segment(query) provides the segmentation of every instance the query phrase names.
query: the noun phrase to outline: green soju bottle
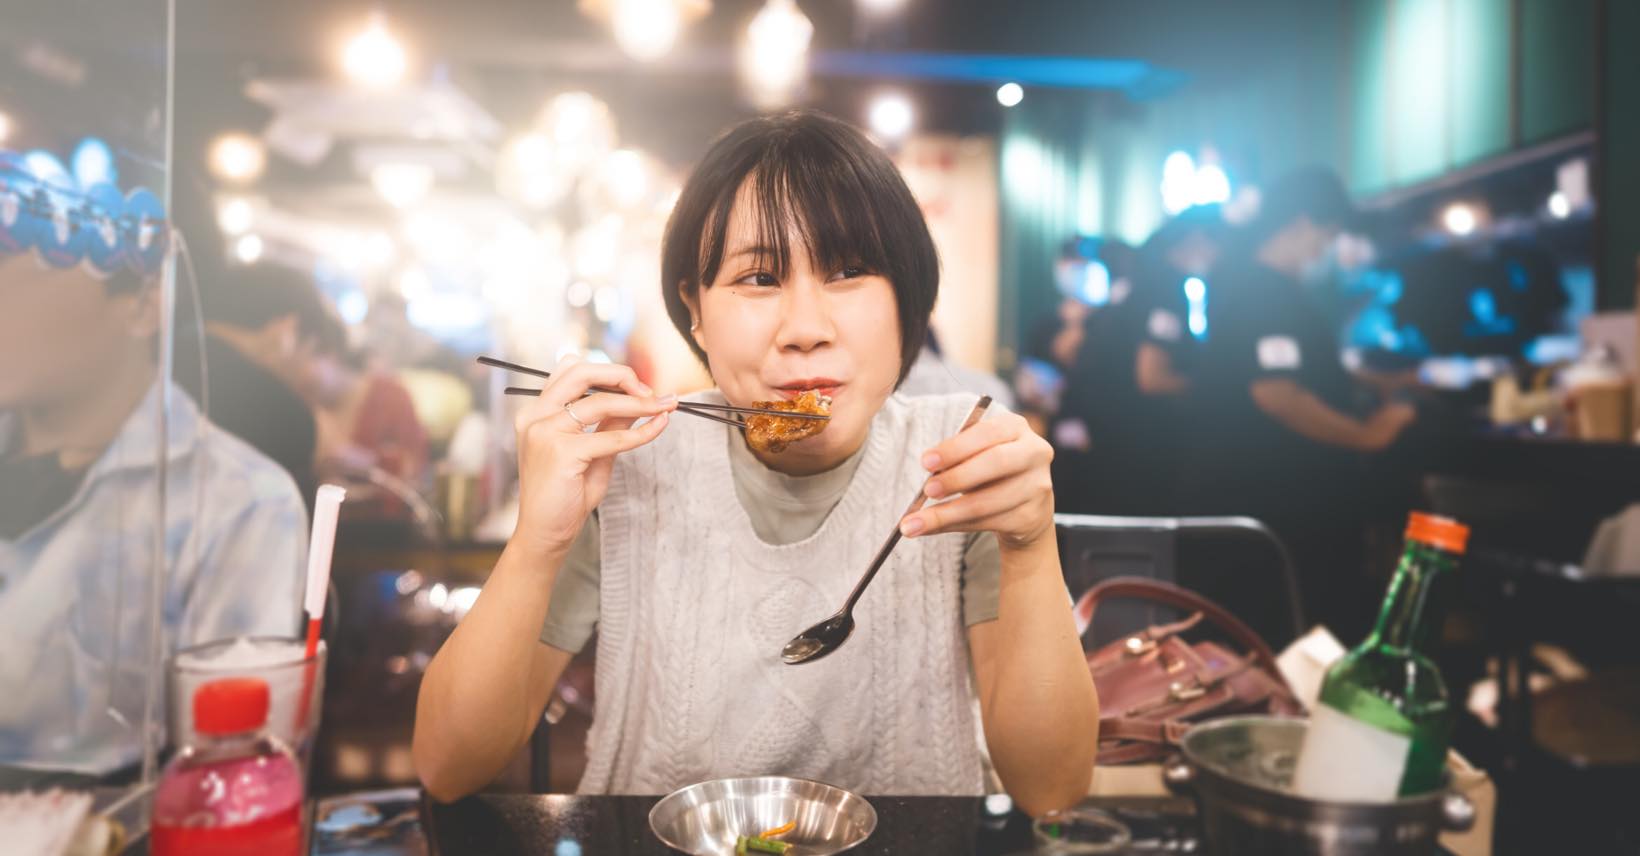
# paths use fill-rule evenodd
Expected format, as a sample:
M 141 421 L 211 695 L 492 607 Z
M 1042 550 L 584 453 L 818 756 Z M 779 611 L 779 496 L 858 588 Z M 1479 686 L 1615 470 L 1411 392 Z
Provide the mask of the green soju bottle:
M 1451 581 L 1467 542 L 1468 528 L 1450 519 L 1413 512 L 1409 520 L 1404 551 L 1385 598 L 1375 628 L 1362 643 L 1333 665 L 1326 675 L 1295 770 L 1293 791 L 1308 798 L 1348 802 L 1380 802 L 1427 792 L 1440 786 L 1452 721 L 1452 709 L 1446 685 L 1428 651 L 1445 615 L 1441 595 Z

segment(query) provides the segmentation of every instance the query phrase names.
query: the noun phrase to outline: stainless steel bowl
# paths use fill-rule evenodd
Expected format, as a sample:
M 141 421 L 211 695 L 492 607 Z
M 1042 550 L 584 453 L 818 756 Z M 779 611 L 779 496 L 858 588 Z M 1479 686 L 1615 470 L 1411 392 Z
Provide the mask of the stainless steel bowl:
M 1474 823 L 1474 808 L 1462 794 L 1445 789 L 1383 803 L 1345 803 L 1310 800 L 1289 792 L 1288 786 L 1308 724 L 1305 720 L 1241 715 L 1195 725 L 1182 740 L 1183 758 L 1164 766 L 1164 778 L 1172 788 L 1194 793 L 1200 805 L 1203 831 L 1213 853 L 1219 856 L 1422 856 L 1436 851 L 1438 835 L 1444 830 L 1463 831 Z
M 779 839 L 794 845 L 788 856 L 827 856 L 845 851 L 865 841 L 876 830 L 877 814 L 868 801 L 846 790 L 808 780 L 774 776 L 712 780 L 672 792 L 655 805 L 648 816 L 651 829 L 664 844 L 694 856 L 732 856 L 738 835 L 751 835 L 795 821 L 796 828 Z

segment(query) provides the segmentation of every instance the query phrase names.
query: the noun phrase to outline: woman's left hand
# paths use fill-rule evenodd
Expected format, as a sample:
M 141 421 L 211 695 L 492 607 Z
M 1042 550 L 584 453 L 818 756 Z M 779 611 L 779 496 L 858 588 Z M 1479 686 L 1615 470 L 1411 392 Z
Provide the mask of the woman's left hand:
M 1050 469 L 1053 452 L 1049 443 L 1031 430 L 1023 416 L 1007 411 L 982 421 L 924 452 L 921 464 L 932 473 L 925 490 L 930 500 L 952 499 L 925 507 L 901 521 L 901 531 L 908 537 L 963 531 L 995 531 L 1003 548 L 1024 549 L 1053 536 L 1054 497 Z

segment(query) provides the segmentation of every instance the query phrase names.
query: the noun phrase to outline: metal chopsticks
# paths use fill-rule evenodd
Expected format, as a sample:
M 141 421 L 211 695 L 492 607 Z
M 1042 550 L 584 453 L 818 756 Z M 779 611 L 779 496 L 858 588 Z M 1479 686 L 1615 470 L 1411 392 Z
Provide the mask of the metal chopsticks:
M 762 414 L 790 418 L 829 420 L 830 415 L 800 413 L 761 408 L 749 408 L 694 401 L 679 401 L 678 408 L 688 413 L 739 427 L 745 427 L 743 421 L 717 416 L 702 411 L 711 410 L 739 414 L 753 415 Z M 478 356 L 477 361 L 482 364 L 543 378 L 550 378 L 551 372 L 487 356 Z M 522 387 L 507 387 L 503 392 L 510 395 L 538 395 L 541 390 Z M 591 391 L 618 394 L 626 394 L 623 390 L 592 386 Z

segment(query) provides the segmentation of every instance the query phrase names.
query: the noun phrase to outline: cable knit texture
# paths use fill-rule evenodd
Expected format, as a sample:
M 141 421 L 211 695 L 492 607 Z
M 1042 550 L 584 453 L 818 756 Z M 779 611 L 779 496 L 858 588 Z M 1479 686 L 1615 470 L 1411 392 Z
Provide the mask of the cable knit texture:
M 818 662 L 785 666 L 778 655 L 789 638 L 838 609 L 926 476 L 918 461 L 922 451 L 955 432 L 975 401 L 970 395 L 891 398 L 873 421 L 862 462 L 845 494 L 815 534 L 797 543 L 771 546 L 758 538 L 733 489 L 725 427 L 705 420 L 676 418 L 656 442 L 619 458 L 600 514 L 602 565 L 595 713 L 581 793 L 657 794 L 718 777 L 779 774 L 814 779 L 868 794 L 977 795 L 984 788 L 959 590 L 962 534 L 902 540 L 855 610 L 856 629 L 846 645 Z M 715 391 L 700 398 L 722 402 Z

